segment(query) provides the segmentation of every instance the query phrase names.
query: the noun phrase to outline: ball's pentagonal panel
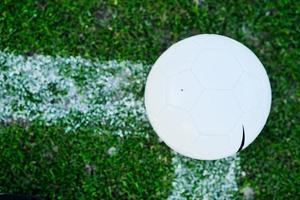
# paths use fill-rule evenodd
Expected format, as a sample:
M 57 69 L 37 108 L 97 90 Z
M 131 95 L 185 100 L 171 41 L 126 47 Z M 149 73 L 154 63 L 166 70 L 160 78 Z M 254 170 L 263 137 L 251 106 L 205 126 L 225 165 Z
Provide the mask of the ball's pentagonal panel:
M 198 135 L 198 131 L 193 123 L 189 114 L 185 111 L 172 106 L 166 106 L 159 115 L 155 119 L 151 120 L 151 123 L 154 124 L 154 128 L 156 132 L 162 132 L 164 133 L 161 137 L 165 143 L 174 148 L 178 151 L 183 154 L 187 154 L 192 153 L 197 144 L 194 145 L 194 142 Z M 160 121 L 164 123 L 164 126 L 159 126 Z M 186 146 L 190 146 L 190 148 L 186 148 Z
M 153 69 L 155 68 L 153 68 L 150 73 L 147 80 L 149 82 L 151 82 L 151 84 L 147 84 L 145 90 L 145 103 L 147 111 L 148 116 L 157 116 L 162 109 L 166 106 L 166 98 L 167 88 L 166 79 L 164 74 L 160 72 L 159 68 Z
M 168 78 L 167 83 L 167 103 L 174 106 L 185 109 L 185 110 L 189 110 L 193 107 L 197 100 L 204 90 L 204 89 L 201 84 L 197 80 L 194 75 L 190 70 L 188 70 L 179 73 L 175 75 Z
M 192 70 L 201 83 L 203 84 L 205 88 L 222 89 L 229 89 L 233 88 L 235 84 L 238 80 L 242 73 L 242 69 L 238 61 L 231 55 L 222 50 L 208 50 L 204 52 L 199 52 L 196 59 L 193 64 Z
M 234 124 L 238 121 L 242 113 L 242 112 L 237 102 L 232 93 L 233 92 L 226 91 L 210 90 L 206 90 L 198 101 L 191 113 L 196 123 L 201 134 L 208 135 L 226 135 L 229 130 L 233 128 Z
M 222 158 L 232 155 L 248 146 L 260 133 L 269 115 L 271 103 L 271 89 L 267 74 L 263 66 L 256 56 L 244 45 L 234 40 L 224 36 L 204 34 L 188 38 L 173 45 L 161 55 L 152 68 L 146 84 L 145 97 L 146 111 L 151 124 L 156 132 L 166 144 L 179 153 L 192 158 L 209 160 Z
M 252 109 L 258 108 L 261 103 L 263 98 L 264 98 L 264 92 L 262 87 L 261 86 L 261 82 L 259 79 L 248 73 L 243 73 L 243 74 L 237 83 L 234 89 L 233 90 L 235 96 L 244 112 L 249 111 Z
M 190 39 L 186 39 L 182 40 L 179 42 L 174 44 L 170 47 L 168 51 L 166 51 L 159 57 L 154 66 L 155 67 L 160 68 L 160 70 L 164 72 L 167 76 L 173 75 L 178 73 L 181 71 L 189 69 L 192 62 L 195 58 L 198 52 L 194 50 L 198 48 L 198 47 L 196 42 L 197 38 L 192 38 Z

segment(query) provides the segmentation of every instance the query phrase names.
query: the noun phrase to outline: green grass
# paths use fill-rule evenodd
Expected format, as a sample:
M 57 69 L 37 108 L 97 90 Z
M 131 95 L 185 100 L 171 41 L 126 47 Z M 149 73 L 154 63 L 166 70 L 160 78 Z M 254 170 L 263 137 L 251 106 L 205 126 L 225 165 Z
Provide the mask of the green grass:
M 239 187 L 248 186 L 254 188 L 257 199 L 290 199 L 300 196 L 300 148 L 299 144 L 300 82 L 300 43 L 299 39 L 300 3 L 292 0 L 276 1 L 234 1 L 230 2 L 212 1 L 201 1 L 199 5 L 192 1 L 170 1 L 146 2 L 134 0 L 130 1 L 96 1 L 92 0 L 68 1 L 15 1 L 3 0 L 0 5 L 0 49 L 27 55 L 38 53 L 53 55 L 80 55 L 87 58 L 138 60 L 151 64 L 171 44 L 183 38 L 199 33 L 214 33 L 223 34 L 238 40 L 252 49 L 262 61 L 270 77 L 273 95 L 272 109 L 267 125 L 260 136 L 251 146 L 241 153 L 241 166 L 246 175 L 240 178 Z M 33 135 L 17 125 L 1 126 L 1 134 L 6 136 L 0 138 L 0 191 L 30 192 L 46 197 L 83 198 L 93 195 L 104 198 L 158 198 L 166 197 L 170 188 L 170 155 L 162 144 L 157 143 L 155 137 L 150 138 L 150 142 L 140 138 L 120 139 L 109 136 L 87 136 L 86 130 L 73 136 L 62 134 L 59 127 L 51 127 L 47 129 L 41 125 L 32 129 Z M 124 155 L 117 154 L 118 159 L 109 158 L 103 150 L 118 143 Z M 87 174 L 84 170 L 86 164 L 93 164 L 97 166 L 96 175 Z M 50 159 L 42 159 L 46 152 L 58 157 L 54 164 Z M 159 155 L 164 155 L 168 162 L 163 164 L 154 159 Z M 121 172 L 120 167 L 128 161 L 130 165 Z M 53 152 L 52 142 L 58 146 L 58 152 Z M 141 148 L 137 144 L 150 145 L 152 148 Z M 66 163 L 65 156 L 70 156 L 70 163 Z M 162 171 L 155 171 L 157 165 Z M 78 183 L 78 176 L 84 182 Z M 31 147 L 32 139 L 36 145 Z M 167 176 L 163 181 L 160 176 Z M 139 164 L 138 160 L 146 160 Z M 51 175 L 50 169 L 56 173 Z M 85 188 L 80 191 L 78 187 Z
M 11 124 L 0 127 L 0 150 L 1 154 L 0 163 L 0 192 L 7 192 L 31 193 L 47 199 L 119 199 L 125 197 L 129 199 L 158 198 L 166 198 L 166 195 L 172 183 L 167 181 L 172 177 L 172 168 L 170 165 L 170 154 L 167 148 L 163 145 L 159 145 L 157 139 L 153 134 L 150 138 L 145 138 L 134 136 L 127 136 L 122 138 L 108 134 L 103 130 L 103 135 L 95 134 L 91 134 L 93 131 L 89 129 L 83 129 L 71 134 L 64 134 L 64 129 L 57 127 L 47 127 L 36 124 L 26 125 Z M 115 151 L 108 152 L 113 147 Z

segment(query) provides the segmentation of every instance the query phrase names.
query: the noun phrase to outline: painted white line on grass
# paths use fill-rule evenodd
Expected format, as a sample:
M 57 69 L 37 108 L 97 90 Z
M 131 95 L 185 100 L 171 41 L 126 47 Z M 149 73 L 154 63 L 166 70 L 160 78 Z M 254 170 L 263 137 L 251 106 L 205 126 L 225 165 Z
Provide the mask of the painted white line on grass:
M 101 127 L 109 130 L 115 134 L 120 135 L 136 133 L 141 134 L 141 125 L 147 124 L 145 112 L 142 97 L 137 94 L 142 92 L 148 66 L 137 64 L 127 61 L 119 62 L 113 61 L 103 62 L 87 60 L 80 57 L 68 57 L 68 58 L 37 55 L 30 57 L 18 56 L 8 53 L 0 52 L 0 62 L 1 66 L 0 81 L 0 121 L 17 120 L 41 120 L 49 124 L 61 124 L 65 126 L 67 131 L 71 131 L 75 130 L 81 126 L 90 126 Z
M 37 55 L 26 57 L 5 52 L 0 52 L 0 121 L 7 122 L 14 120 L 21 120 L 30 121 L 39 120 L 49 124 L 57 124 L 66 127 L 66 131 L 73 131 L 82 126 L 101 127 L 94 130 L 99 132 L 103 129 L 120 136 L 130 134 L 147 135 L 146 130 L 150 128 L 147 121 L 143 104 L 143 89 L 150 66 L 128 61 L 119 62 L 113 61 L 100 62 L 96 60 L 92 61 L 78 57 L 66 57 Z M 175 169 L 175 179 L 172 184 L 173 189 L 168 199 L 230 199 L 235 191 L 237 191 L 236 174 L 239 170 L 239 157 L 233 157 L 217 161 L 202 161 L 192 160 L 175 154 L 172 161 Z
M 214 161 L 203 161 L 195 160 L 175 154 L 172 160 L 173 164 L 175 167 L 175 179 L 172 184 L 173 188 L 172 192 L 168 199 L 170 200 L 199 199 L 232 199 L 234 194 L 234 193 L 238 191 L 238 187 L 236 181 L 236 176 L 239 170 L 240 172 L 239 161 L 239 157 L 236 156 Z

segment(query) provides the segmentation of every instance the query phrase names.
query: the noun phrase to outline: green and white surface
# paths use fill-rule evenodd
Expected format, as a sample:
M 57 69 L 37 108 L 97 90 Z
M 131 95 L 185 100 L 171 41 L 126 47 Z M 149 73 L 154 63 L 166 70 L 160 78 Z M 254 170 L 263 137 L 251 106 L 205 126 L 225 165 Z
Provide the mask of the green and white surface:
M 240 199 L 251 187 L 257 199 L 285 199 L 299 197 L 300 159 L 299 134 L 300 90 L 298 25 L 300 4 L 293 1 L 247 3 L 243 2 L 185 1 L 144 2 L 136 1 L 125 2 L 115 1 L 67 1 L 59 2 L 37 1 L 17 2 L 5 0 L 0 4 L 0 175 L 0 192 L 31 193 L 43 198 L 58 199 Z M 166 48 L 175 42 L 192 34 L 215 33 L 227 35 L 246 44 L 255 52 L 265 66 L 269 74 L 273 92 L 272 110 L 266 127 L 254 143 L 238 155 L 224 160 L 206 162 L 188 159 L 174 153 L 160 141 L 152 130 L 146 117 L 143 102 L 144 84 L 151 65 Z

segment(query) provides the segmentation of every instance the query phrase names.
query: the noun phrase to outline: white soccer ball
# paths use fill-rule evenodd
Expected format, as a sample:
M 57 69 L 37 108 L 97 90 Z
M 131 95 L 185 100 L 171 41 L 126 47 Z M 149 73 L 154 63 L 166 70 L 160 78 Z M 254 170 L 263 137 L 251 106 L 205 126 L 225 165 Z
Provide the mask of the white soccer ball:
M 148 117 L 155 131 L 162 140 L 176 152 L 192 158 L 204 160 L 211 160 L 223 158 L 234 154 L 247 147 L 258 136 L 265 124 L 270 111 L 271 101 L 271 89 L 268 77 L 262 64 L 252 51 L 242 44 L 225 36 L 210 34 L 204 34 L 191 37 L 178 42 L 165 51 L 158 59 L 152 68 L 147 80 L 145 92 L 145 104 Z

